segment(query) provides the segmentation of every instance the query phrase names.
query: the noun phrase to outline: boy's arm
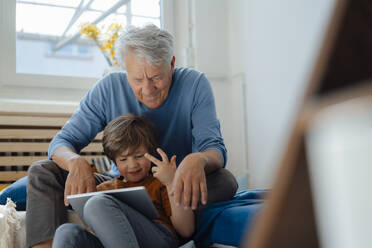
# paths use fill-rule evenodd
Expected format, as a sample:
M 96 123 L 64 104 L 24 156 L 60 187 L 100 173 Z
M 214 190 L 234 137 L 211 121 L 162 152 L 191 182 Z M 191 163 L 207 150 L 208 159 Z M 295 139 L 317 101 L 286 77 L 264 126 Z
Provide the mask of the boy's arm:
M 177 205 L 173 195 L 170 194 L 171 189 L 171 185 L 166 185 L 166 186 L 168 193 L 168 197 L 170 202 L 172 214 L 170 218 L 173 225 L 176 230 L 182 237 L 187 238 L 191 237 L 195 230 L 195 219 L 193 211 L 191 208 L 184 208 L 182 204 Z
M 152 156 L 148 154 L 144 156 L 158 166 L 152 168 L 153 176 L 156 178 L 166 186 L 172 214 L 170 218 L 173 225 L 177 232 L 183 237 L 187 238 L 191 236 L 194 232 L 195 228 L 195 219 L 194 214 L 191 208 L 184 208 L 182 204 L 177 204 L 174 197 L 171 193 L 171 190 L 176 169 L 176 156 L 173 156 L 169 162 L 167 155 L 159 148 L 157 150 L 161 156 L 163 161 L 161 161 Z

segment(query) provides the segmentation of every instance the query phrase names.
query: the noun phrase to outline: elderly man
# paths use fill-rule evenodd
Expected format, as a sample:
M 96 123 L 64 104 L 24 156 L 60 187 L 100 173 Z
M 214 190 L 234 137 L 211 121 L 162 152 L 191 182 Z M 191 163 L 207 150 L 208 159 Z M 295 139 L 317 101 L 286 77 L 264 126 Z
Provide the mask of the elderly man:
M 131 28 L 119 38 L 117 50 L 127 71 L 112 73 L 102 79 L 90 89 L 71 118 L 51 142 L 49 149 L 49 160 L 40 161 L 30 166 L 27 190 L 27 246 L 50 247 L 56 228 L 66 221 L 66 195 L 95 191 L 96 184 L 110 178 L 92 173 L 90 164 L 78 153 L 93 140 L 97 133 L 104 129 L 105 125 L 118 116 L 128 113 L 147 116 L 155 125 L 159 136 L 160 147 L 170 156 L 177 155 L 177 168 L 172 191 L 177 203 L 182 202 L 187 207 L 197 210 L 199 201 L 205 205 L 213 202 L 231 199 L 236 191 L 237 185 L 233 175 L 223 168 L 227 159 L 219 122 L 217 118 L 213 94 L 208 81 L 202 73 L 186 68 L 176 68 L 173 50 L 173 38 L 168 32 L 153 25 L 148 25 L 141 28 Z M 120 175 L 114 164 L 110 172 L 111 176 Z

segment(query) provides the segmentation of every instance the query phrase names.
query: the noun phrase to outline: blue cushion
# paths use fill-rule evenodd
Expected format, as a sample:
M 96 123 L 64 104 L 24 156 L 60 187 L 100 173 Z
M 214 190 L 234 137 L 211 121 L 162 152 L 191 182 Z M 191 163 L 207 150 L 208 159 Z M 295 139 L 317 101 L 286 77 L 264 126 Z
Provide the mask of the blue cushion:
M 249 229 L 252 223 L 258 212 L 262 208 L 262 204 L 254 204 L 252 205 L 238 206 L 230 208 L 225 209 L 215 220 L 214 224 L 210 233 L 210 239 L 215 243 L 233 246 L 240 247 L 242 240 L 248 232 L 247 229 Z
M 196 228 L 196 232 L 193 238 L 197 247 L 207 247 L 215 243 L 226 245 L 239 246 L 243 236 L 251 225 L 253 220 L 261 208 L 264 201 L 262 198 L 266 194 L 267 190 L 244 190 L 239 192 L 235 195 L 233 200 L 215 203 L 207 206 L 202 210 L 197 219 Z
M 5 205 L 7 200 L 7 198 L 12 198 L 11 199 L 16 205 L 16 209 L 19 211 L 25 211 L 26 209 L 26 201 L 27 197 L 26 196 L 27 176 L 18 180 L 0 192 L 0 203 L 1 205 Z

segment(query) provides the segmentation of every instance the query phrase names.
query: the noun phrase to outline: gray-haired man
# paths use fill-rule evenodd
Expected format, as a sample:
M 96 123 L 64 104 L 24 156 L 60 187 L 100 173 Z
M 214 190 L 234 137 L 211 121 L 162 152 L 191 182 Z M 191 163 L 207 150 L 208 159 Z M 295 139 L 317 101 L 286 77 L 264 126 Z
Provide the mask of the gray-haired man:
M 203 74 L 194 70 L 185 68 L 175 68 L 175 59 L 173 49 L 173 38 L 168 32 L 153 25 L 148 25 L 141 28 L 131 28 L 119 38 L 117 50 L 126 68 L 126 72 L 112 73 L 100 80 L 86 95 L 82 100 L 79 107 L 69 121 L 51 142 L 49 149 L 49 160 L 37 162 L 29 168 L 29 179 L 27 189 L 27 246 L 50 247 L 56 228 L 66 221 L 66 195 L 95 191 L 96 184 L 107 179 L 101 175 L 93 174 L 88 162 L 79 154 L 80 150 L 90 143 L 106 124 L 118 116 L 128 113 L 147 116 L 155 125 L 158 133 L 160 146 L 170 156 L 176 154 L 178 167 L 176 171 L 173 193 L 176 200 L 193 209 L 197 209 L 198 203 L 207 204 L 232 198 L 238 186 L 231 173 L 224 169 L 227 158 L 219 123 L 217 119 L 213 94 L 209 82 Z M 111 176 L 119 175 L 116 167 L 112 165 Z

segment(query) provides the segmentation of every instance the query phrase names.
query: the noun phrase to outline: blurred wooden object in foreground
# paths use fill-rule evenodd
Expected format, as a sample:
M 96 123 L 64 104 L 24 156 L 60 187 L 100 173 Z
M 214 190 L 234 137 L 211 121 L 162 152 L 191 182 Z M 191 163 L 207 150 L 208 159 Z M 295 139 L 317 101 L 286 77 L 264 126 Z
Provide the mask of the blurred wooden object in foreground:
M 366 0 L 337 0 L 330 18 L 317 59 L 313 67 L 312 73 L 295 122 L 272 189 L 262 210 L 255 223 L 247 233 L 242 245 L 245 248 L 273 248 L 277 247 L 296 248 L 336 247 L 338 237 L 331 237 L 334 225 L 325 226 L 325 220 L 320 218 L 328 218 L 324 211 L 336 211 L 337 209 L 323 209 L 332 205 L 332 200 L 324 198 L 338 192 L 327 192 L 334 182 L 330 181 L 328 188 L 324 176 L 322 183 L 315 177 L 322 174 L 321 158 L 310 157 L 325 153 L 317 152 L 316 147 L 319 147 L 321 139 L 311 139 L 320 130 L 330 130 L 323 126 L 317 129 L 319 123 L 327 123 L 328 127 L 337 120 L 344 120 L 348 118 L 357 118 L 364 123 L 363 128 L 370 122 L 372 130 L 372 122 L 359 117 L 365 116 L 368 111 L 368 99 L 372 99 L 372 1 Z M 367 247 L 366 240 L 367 236 L 358 236 L 354 235 L 347 242 L 351 242 L 357 237 L 359 244 L 344 243 L 341 247 Z M 334 106 L 340 106 L 336 115 L 330 115 L 327 122 L 322 119 Z M 345 209 L 338 218 L 346 218 L 349 210 Z M 345 187 L 352 186 L 345 180 Z M 361 99 L 360 103 L 354 104 L 356 99 Z M 330 157 L 328 161 L 338 162 Z M 360 137 L 366 141 L 368 136 Z M 355 170 L 359 169 L 356 163 Z M 328 194 L 320 194 L 324 191 Z M 352 195 L 349 201 L 353 201 Z

